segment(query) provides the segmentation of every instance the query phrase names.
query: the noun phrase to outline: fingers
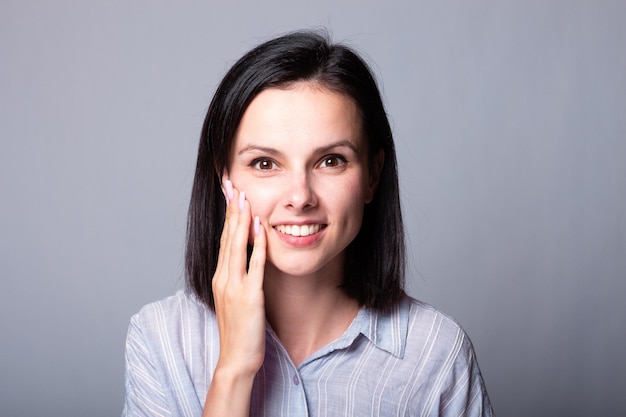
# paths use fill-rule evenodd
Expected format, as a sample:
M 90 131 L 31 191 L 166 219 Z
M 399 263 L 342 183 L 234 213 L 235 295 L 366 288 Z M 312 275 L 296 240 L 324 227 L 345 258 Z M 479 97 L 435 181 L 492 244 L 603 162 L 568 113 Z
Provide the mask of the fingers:
M 224 289 L 230 279 L 245 279 L 246 275 L 253 273 L 254 287 L 262 286 L 263 275 L 266 258 L 266 239 L 265 230 L 256 216 L 253 225 L 253 249 L 248 273 L 246 273 L 247 251 L 252 220 L 250 205 L 246 198 L 245 192 L 235 189 L 230 181 L 225 180 L 223 186 L 227 204 L 224 227 L 221 236 L 217 267 L 213 280 L 214 292 Z
M 228 277 L 228 261 L 230 253 L 230 246 L 231 234 L 235 227 L 230 225 L 236 220 L 236 211 L 233 210 L 233 204 L 231 204 L 234 197 L 234 190 L 230 181 L 224 181 L 223 185 L 224 189 L 224 193 L 226 200 L 226 210 L 223 228 L 220 238 L 220 242 L 218 254 L 218 261 L 212 283 L 214 292 L 218 292 L 220 288 L 223 289 Z
M 232 251 L 232 243 L 237 229 L 237 225 L 240 212 L 237 202 L 239 195 L 238 191 L 234 190 L 230 181 L 223 181 L 224 193 L 226 200 L 226 209 L 224 223 L 222 233 L 220 237 L 220 244 L 218 254 L 218 263 L 213 278 L 212 283 L 214 298 L 216 305 L 220 303 L 230 277 L 233 271 L 230 267 L 230 259 Z M 244 270 L 238 273 L 246 273 Z
M 229 275 L 229 279 L 245 274 L 247 259 L 247 250 L 251 218 L 249 202 L 245 199 L 245 192 L 242 191 L 238 193 L 235 189 L 235 195 L 238 199 L 237 204 L 230 204 L 237 207 L 237 211 L 236 216 L 231 212 L 232 223 L 229 221 L 229 227 L 235 226 L 232 233 L 230 235 L 228 265 L 229 270 L 235 273 Z M 231 210 L 235 210 L 233 206 Z
M 264 227 L 260 223 L 258 216 L 254 218 L 254 232 L 255 234 L 253 244 L 253 248 L 250 260 L 248 272 L 248 277 L 251 285 L 259 289 L 261 289 L 263 285 L 264 272 L 266 259 L 266 236 Z
M 226 199 L 227 205 L 234 198 L 232 182 L 229 180 L 224 180 L 223 184 L 224 186 L 224 191 Z

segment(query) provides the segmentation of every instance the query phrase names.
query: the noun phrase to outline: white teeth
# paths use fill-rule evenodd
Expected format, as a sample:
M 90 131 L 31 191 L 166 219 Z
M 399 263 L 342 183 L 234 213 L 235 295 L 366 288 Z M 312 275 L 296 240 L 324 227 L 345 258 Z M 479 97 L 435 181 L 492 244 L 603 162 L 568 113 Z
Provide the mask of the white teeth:
M 310 224 L 312 225 L 278 225 L 274 227 L 281 233 L 297 237 L 304 236 L 308 236 L 316 233 L 320 231 L 321 226 L 318 224 L 314 224 L 316 225 Z

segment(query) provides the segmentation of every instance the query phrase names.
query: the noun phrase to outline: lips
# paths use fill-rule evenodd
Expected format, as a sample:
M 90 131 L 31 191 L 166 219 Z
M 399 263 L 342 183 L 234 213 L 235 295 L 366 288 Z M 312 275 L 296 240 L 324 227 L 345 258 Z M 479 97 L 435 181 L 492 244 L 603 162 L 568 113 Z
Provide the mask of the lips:
M 309 236 L 318 233 L 322 229 L 327 226 L 323 224 L 305 224 L 303 225 L 278 225 L 274 226 L 274 229 L 283 234 L 292 236 L 296 237 Z

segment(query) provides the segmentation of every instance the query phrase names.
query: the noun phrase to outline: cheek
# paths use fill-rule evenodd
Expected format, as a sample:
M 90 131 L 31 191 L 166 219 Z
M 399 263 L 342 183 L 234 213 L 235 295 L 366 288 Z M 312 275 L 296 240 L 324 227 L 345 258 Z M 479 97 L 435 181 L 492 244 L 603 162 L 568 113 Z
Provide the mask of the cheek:
M 360 227 L 360 224 L 365 204 L 365 196 L 363 184 L 355 178 L 354 180 L 346 182 L 335 188 L 338 192 L 329 193 L 326 200 L 328 207 L 336 212 L 343 217 L 345 222 L 353 227 Z
M 252 216 L 259 216 L 262 220 L 267 218 L 271 208 L 271 202 L 273 201 L 276 187 L 272 187 L 265 183 L 264 182 L 240 180 L 232 179 L 234 187 L 241 191 L 245 192 L 247 201 L 249 202 L 251 209 Z
M 344 189 L 344 197 L 349 196 L 347 204 L 351 204 L 353 206 L 363 206 L 368 195 L 368 188 L 366 182 L 360 177 L 355 177 L 345 184 Z

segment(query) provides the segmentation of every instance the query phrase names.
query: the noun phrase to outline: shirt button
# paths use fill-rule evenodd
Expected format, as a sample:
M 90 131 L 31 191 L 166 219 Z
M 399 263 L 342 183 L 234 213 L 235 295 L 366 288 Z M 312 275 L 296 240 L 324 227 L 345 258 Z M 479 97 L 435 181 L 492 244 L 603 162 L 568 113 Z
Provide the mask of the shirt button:
M 295 385 L 299 385 L 300 382 L 298 377 L 297 375 L 293 375 L 293 382 Z

